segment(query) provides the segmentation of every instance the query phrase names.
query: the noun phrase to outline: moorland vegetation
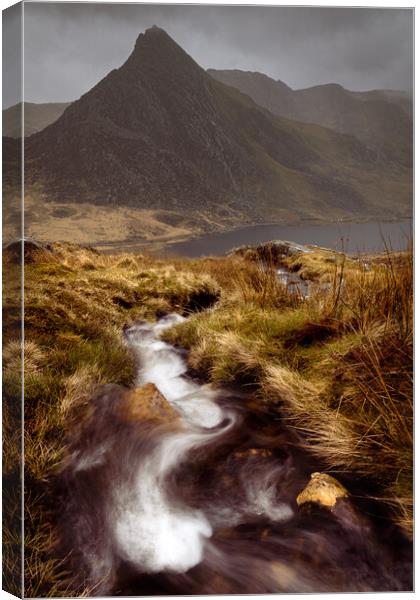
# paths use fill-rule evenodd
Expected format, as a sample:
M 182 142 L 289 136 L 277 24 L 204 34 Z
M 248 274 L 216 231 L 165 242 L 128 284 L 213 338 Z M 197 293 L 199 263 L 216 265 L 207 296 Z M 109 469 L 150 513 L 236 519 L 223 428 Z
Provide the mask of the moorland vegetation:
M 25 596 L 89 595 L 93 590 L 78 590 L 73 576 L 65 570 L 65 558 L 55 556 L 54 505 L 50 483 L 65 459 L 69 434 L 82 423 L 96 389 L 107 382 L 132 387 L 137 366 L 123 338 L 123 326 L 141 320 L 153 320 L 174 311 L 190 318 L 165 332 L 164 339 L 188 350 L 188 361 L 192 374 L 214 384 L 245 386 L 255 397 L 255 404 L 269 405 L 296 431 L 303 444 L 335 475 L 369 480 L 376 497 L 387 507 L 388 514 L 409 537 L 412 531 L 412 441 L 413 264 L 411 251 L 355 259 L 340 253 L 315 248 L 283 258 L 283 266 L 311 281 L 311 292 L 307 299 L 287 288 L 277 277 L 278 260 L 268 250 L 265 262 L 252 249 L 217 258 L 188 259 L 174 258 L 159 259 L 143 254 L 106 255 L 89 248 L 57 243 L 32 253 L 25 265 L 24 409 L 25 413 Z M 19 265 L 4 252 L 4 323 L 6 332 L 3 358 L 4 480 L 13 482 L 19 475 L 19 407 L 21 390 L 20 293 Z M 5 584 L 13 589 L 19 567 L 19 523 L 17 495 L 5 519 Z

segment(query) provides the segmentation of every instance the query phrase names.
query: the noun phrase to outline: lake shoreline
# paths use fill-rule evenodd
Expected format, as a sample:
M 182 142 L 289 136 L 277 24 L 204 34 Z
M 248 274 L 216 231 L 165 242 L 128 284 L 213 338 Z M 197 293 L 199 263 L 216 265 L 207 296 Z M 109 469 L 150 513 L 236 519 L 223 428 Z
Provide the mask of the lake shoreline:
M 265 228 L 272 227 L 285 228 L 335 226 L 341 226 L 371 224 L 389 224 L 413 222 L 413 216 L 393 218 L 379 220 L 363 218 L 337 220 L 305 219 L 295 221 L 281 222 L 269 222 L 254 224 L 241 224 L 218 231 L 204 233 L 200 232 L 189 236 L 182 236 L 160 240 L 146 240 L 143 238 L 130 238 L 119 241 L 100 241 L 82 245 L 92 247 L 99 250 L 104 253 L 108 254 L 130 252 L 149 252 L 154 255 L 161 254 L 165 256 L 174 254 L 171 250 L 179 245 L 202 241 L 212 238 L 216 240 L 228 235 L 243 231 L 243 232 L 250 231 L 256 228 Z M 309 242 L 307 244 L 323 246 L 321 244 L 316 244 Z M 294 238 L 287 241 L 296 241 Z M 270 240 L 261 240 L 261 243 Z

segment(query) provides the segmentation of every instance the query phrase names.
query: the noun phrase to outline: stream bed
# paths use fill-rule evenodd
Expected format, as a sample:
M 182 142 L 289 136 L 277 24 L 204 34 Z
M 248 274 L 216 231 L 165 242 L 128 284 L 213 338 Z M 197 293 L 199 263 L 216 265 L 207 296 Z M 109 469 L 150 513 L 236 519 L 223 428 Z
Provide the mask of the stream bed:
M 156 323 L 140 323 L 127 328 L 125 335 L 138 360 L 137 388 L 152 390 L 147 415 L 142 404 L 137 414 L 129 404 L 138 392 L 107 384 L 93 400 L 89 419 L 79 428 L 70 445 L 70 456 L 60 476 L 60 524 L 62 553 L 71 557 L 71 569 L 92 595 L 155 595 L 401 591 L 412 589 L 411 544 L 392 525 L 378 504 L 365 499 L 362 482 L 344 482 L 353 494 L 363 520 L 350 528 L 324 509 L 299 510 L 295 499 L 314 471 L 322 470 L 292 430 L 288 429 L 278 410 L 260 404 L 249 390 L 210 387 L 189 377 L 185 353 L 159 339 L 161 332 L 184 319 L 177 315 L 168 315 Z

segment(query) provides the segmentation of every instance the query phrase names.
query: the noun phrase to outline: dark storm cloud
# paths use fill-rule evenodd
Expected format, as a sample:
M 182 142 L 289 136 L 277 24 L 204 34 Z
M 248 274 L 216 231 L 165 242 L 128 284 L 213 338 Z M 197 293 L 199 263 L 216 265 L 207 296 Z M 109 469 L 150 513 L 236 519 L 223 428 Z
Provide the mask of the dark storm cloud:
M 412 11 L 404 9 L 261 7 L 147 5 L 95 4 L 25 3 L 25 98 L 34 101 L 55 101 L 75 99 L 90 88 L 113 68 L 120 66 L 131 52 L 138 34 L 154 24 L 164 28 L 204 68 L 238 68 L 263 72 L 296 88 L 331 82 L 336 82 L 355 90 L 378 88 L 410 89 L 412 84 Z

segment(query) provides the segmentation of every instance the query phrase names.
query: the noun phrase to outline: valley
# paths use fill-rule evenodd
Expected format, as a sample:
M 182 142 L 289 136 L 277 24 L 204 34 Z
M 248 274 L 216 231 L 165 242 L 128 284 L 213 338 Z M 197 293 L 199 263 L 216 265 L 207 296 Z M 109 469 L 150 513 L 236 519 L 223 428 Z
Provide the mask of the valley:
M 34 203 L 44 207 L 51 239 L 86 242 L 79 215 L 84 213 L 90 223 L 98 221 L 92 228 L 93 243 L 129 239 L 136 228 L 138 237 L 170 239 L 258 223 L 280 223 L 313 219 L 324 221 L 369 219 L 379 220 L 410 216 L 412 192 L 410 118 L 398 104 L 381 100 L 388 112 L 383 119 L 374 118 L 375 102 L 352 99 L 352 114 L 371 104 L 373 113 L 366 118 L 384 136 L 380 141 L 372 132 L 367 134 L 372 143 L 356 136 L 358 129 L 349 117 L 348 126 L 355 134 L 289 118 L 272 113 L 235 88 L 218 81 L 203 69 L 162 29 L 154 26 L 139 36 L 132 54 L 120 68 L 114 70 L 78 100 L 70 104 L 59 118 L 40 131 L 25 138 L 25 193 L 28 197 L 27 235 L 43 235 Z M 19 184 L 19 171 L 16 167 L 17 140 L 4 138 L 4 166 L 8 173 L 8 188 L 13 192 Z M 52 222 L 63 204 L 74 208 L 74 219 Z M 101 213 L 116 217 L 116 233 L 109 233 Z M 398 134 L 384 128 L 384 123 L 393 124 Z M 125 221 L 124 214 L 130 214 L 134 226 Z
M 21 104 L 3 110 L 3 366 L 4 580 L 9 591 L 24 597 L 156 596 L 412 591 L 413 579 L 413 108 L 410 93 L 387 87 L 354 92 L 335 82 L 296 89 L 259 71 L 202 66 L 176 40 L 181 29 L 150 26 L 140 33 L 134 39 L 102 57 L 89 35 L 89 57 L 71 41 L 66 50 L 101 70 L 101 79 L 92 85 L 92 76 L 78 62 L 75 102 L 25 103 L 25 131 L 20 139 Z M 21 480 L 24 487 L 24 589 L 21 594 Z M 58 82 L 69 58 L 61 55 L 51 97 L 62 98 Z M 64 51 L 65 29 L 56 48 Z M 84 11 L 86 2 L 65 8 Z

